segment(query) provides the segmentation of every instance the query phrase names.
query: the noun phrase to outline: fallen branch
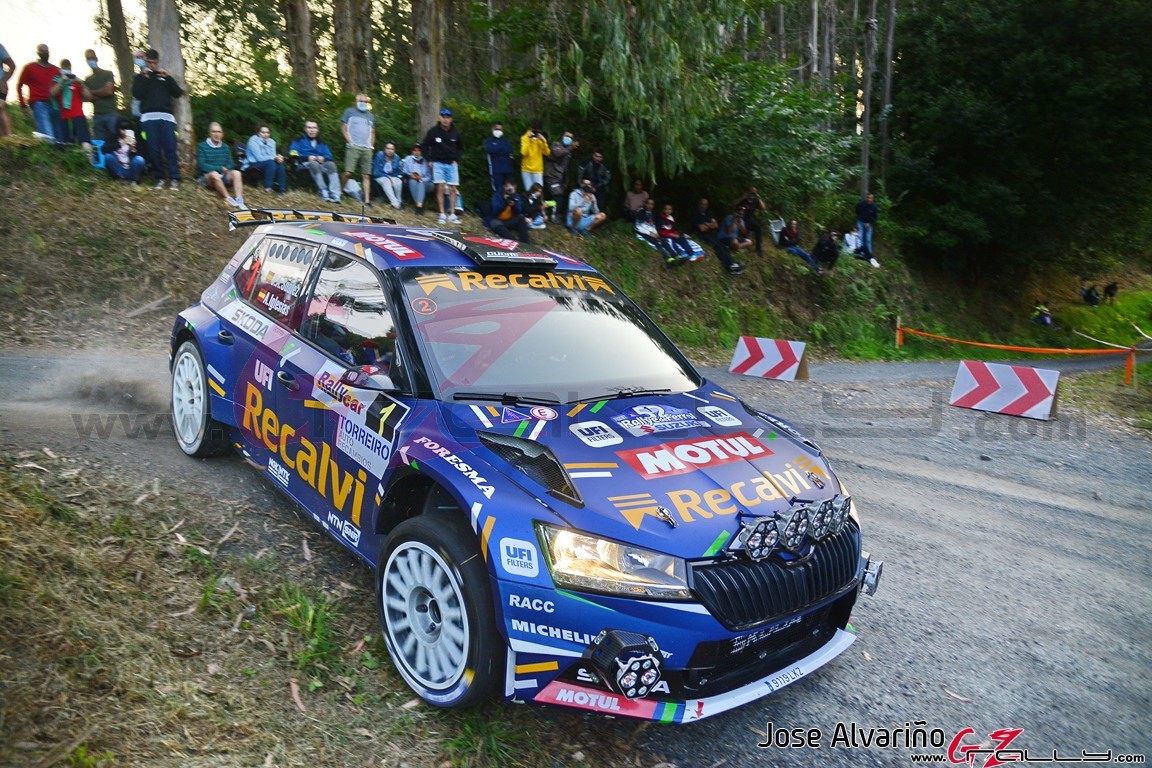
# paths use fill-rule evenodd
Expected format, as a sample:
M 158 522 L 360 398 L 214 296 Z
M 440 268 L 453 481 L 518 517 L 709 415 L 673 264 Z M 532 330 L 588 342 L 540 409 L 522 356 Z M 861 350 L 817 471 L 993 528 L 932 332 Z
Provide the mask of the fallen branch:
M 171 299 L 171 295 L 166 295 L 132 311 L 123 316 L 127 319 L 136 317 L 140 315 L 145 314 L 159 308 L 164 303 Z

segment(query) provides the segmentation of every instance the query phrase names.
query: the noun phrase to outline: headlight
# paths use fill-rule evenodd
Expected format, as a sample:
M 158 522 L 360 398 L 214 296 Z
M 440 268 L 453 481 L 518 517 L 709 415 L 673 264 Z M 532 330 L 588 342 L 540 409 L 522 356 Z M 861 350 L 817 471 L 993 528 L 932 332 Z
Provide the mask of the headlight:
M 627 596 L 674 600 L 692 598 L 687 585 L 685 560 L 680 558 L 554 526 L 536 524 L 547 553 L 552 577 L 557 586 L 581 590 L 589 590 Z

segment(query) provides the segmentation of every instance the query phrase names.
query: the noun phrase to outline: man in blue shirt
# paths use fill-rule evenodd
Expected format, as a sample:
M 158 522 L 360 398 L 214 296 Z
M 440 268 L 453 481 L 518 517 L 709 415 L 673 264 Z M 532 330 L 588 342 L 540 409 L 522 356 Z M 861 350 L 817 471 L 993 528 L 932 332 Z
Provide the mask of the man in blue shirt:
M 324 142 L 318 138 L 319 126 L 315 120 L 306 120 L 304 127 L 305 134 L 296 139 L 289 147 L 289 155 L 296 158 L 299 166 L 309 172 L 325 202 L 339 203 L 341 184 L 331 151 Z
M 258 169 L 263 177 L 265 192 L 270 193 L 274 190 L 282 194 L 286 191 L 286 173 L 283 156 L 277 153 L 277 146 L 275 140 L 271 138 L 270 129 L 267 125 L 260 125 L 256 134 L 250 137 L 246 145 L 246 157 L 249 167 Z

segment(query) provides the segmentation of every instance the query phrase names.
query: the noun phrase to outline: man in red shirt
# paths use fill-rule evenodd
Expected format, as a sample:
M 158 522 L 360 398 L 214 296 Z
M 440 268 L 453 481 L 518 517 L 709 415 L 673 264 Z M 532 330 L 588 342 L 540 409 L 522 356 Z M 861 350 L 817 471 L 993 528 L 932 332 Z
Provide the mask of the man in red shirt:
M 83 109 L 84 100 L 91 100 L 91 94 L 88 89 L 72 70 L 69 59 L 62 59 L 60 74 L 50 91 L 58 110 L 61 130 L 55 138 L 60 142 L 81 144 L 86 152 L 91 154 L 91 137 L 87 121 Z
M 38 60 L 25 65 L 21 72 L 17 85 L 17 93 L 20 105 L 26 111 L 30 109 L 38 132 L 54 139 L 59 138 L 60 129 L 51 106 L 51 89 L 60 75 L 60 69 L 49 62 L 49 50 L 47 44 L 40 44 L 37 48 Z M 26 85 L 29 93 L 26 99 L 24 91 Z

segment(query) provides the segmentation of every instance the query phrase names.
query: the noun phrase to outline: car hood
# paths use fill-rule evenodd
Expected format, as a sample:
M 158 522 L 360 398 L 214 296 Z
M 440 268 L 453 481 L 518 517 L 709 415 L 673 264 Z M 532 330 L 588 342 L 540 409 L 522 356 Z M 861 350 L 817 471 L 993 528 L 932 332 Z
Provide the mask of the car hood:
M 782 423 L 774 423 L 752 413 L 734 396 L 707 382 L 700 389 L 684 394 L 643 396 L 549 407 L 507 406 L 484 403 L 444 404 L 461 442 L 472 442 L 479 431 L 535 441 L 547 447 L 563 467 L 580 500 L 571 504 L 553 496 L 541 496 L 573 528 L 688 558 L 712 556 L 739 531 L 741 518 L 789 512 L 791 500 L 813 501 L 832 497 L 841 488 L 818 449 Z M 515 470 L 507 470 L 509 477 L 528 489 L 539 488 Z

